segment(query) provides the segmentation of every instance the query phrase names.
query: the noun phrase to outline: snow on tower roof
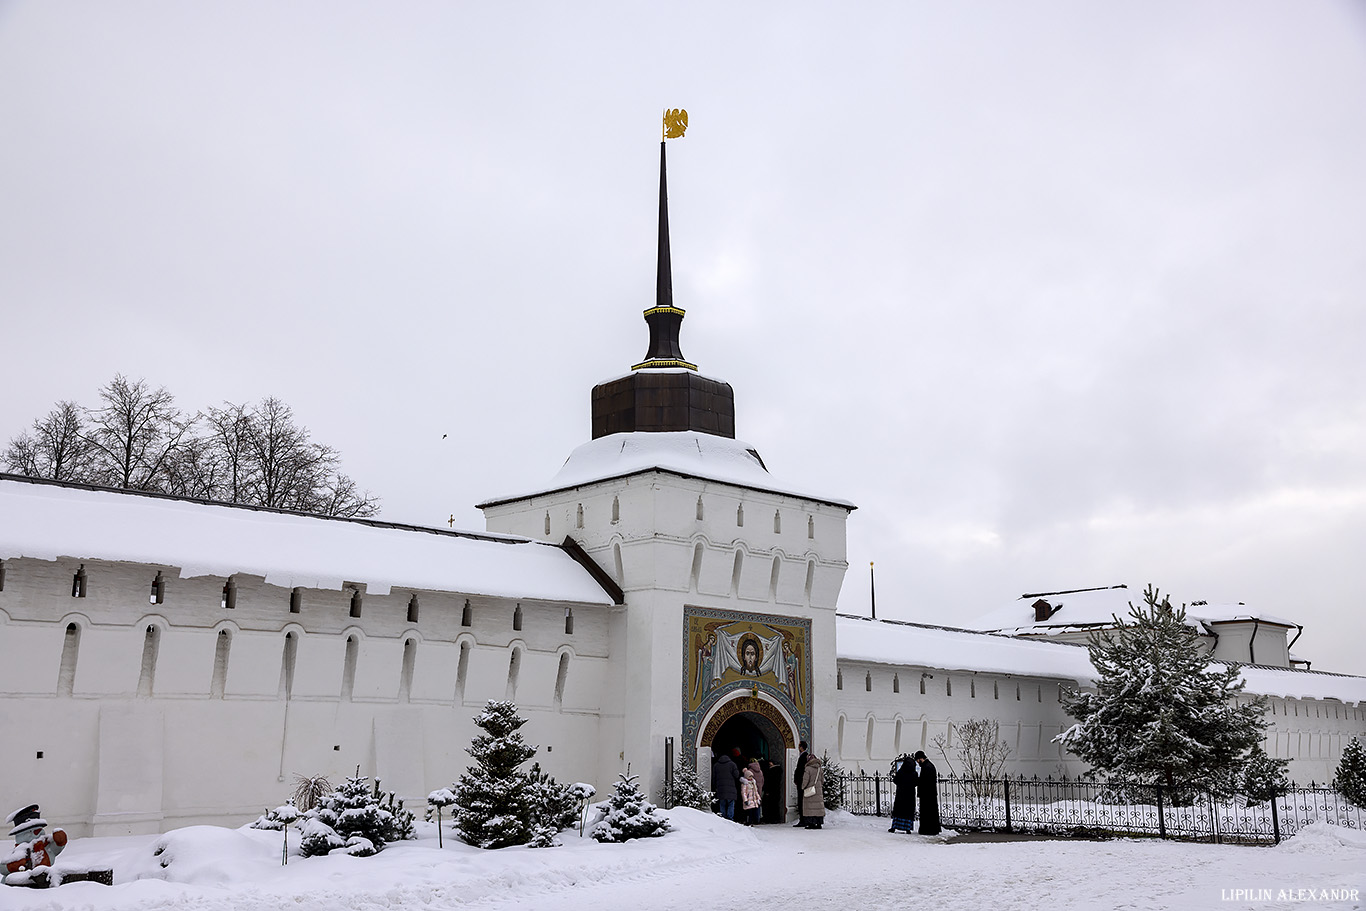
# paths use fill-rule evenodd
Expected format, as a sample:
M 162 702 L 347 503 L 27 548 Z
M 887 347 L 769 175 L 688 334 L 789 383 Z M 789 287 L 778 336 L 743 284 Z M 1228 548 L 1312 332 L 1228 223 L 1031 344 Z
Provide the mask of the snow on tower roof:
M 975 630 L 1037 634 L 1113 625 L 1115 616 L 1124 619 L 1128 617 L 1131 603 L 1140 606 L 1144 604 L 1142 591 L 1118 585 L 1108 587 L 1025 594 L 1011 604 L 981 616 L 968 625 Z M 1256 611 L 1243 604 L 1209 604 L 1203 601 L 1196 601 L 1185 605 L 1187 619 L 1192 623 L 1215 623 L 1252 620 L 1295 628 L 1299 626 L 1292 621 Z M 1040 599 L 1050 604 L 1051 612 L 1046 620 L 1036 620 L 1035 605 Z
M 775 482 L 753 446 L 740 440 L 692 431 L 674 432 L 638 432 L 609 434 L 577 447 L 548 485 L 521 494 L 497 497 L 477 504 L 481 508 L 652 470 L 657 470 L 815 501 L 850 509 L 857 508 L 846 500 L 804 493 Z
M 956 671 L 1068 679 L 1086 685 L 1094 683 L 1096 674 L 1085 645 L 899 621 L 879 620 L 841 614 L 836 617 L 837 658 L 845 660 Z M 1301 699 L 1334 699 L 1350 705 L 1366 705 L 1366 677 L 1308 670 L 1257 665 L 1238 665 L 1249 694 Z
M 459 532 L 361 519 L 338 519 L 241 506 L 0 476 L 0 558 L 73 559 L 120 561 L 179 567 L 181 578 L 240 573 L 263 576 L 268 583 L 284 587 L 341 588 L 344 580 L 365 584 L 368 593 L 385 595 L 394 587 L 552 601 L 611 604 L 613 600 L 583 567 L 562 547 L 512 536 Z

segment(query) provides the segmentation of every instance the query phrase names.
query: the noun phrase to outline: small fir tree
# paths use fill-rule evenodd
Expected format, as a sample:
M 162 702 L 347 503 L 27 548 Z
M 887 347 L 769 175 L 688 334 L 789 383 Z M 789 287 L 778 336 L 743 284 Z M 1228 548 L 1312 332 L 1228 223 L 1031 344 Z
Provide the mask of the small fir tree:
M 621 774 L 613 795 L 609 799 L 606 817 L 593 829 L 592 837 L 600 842 L 618 843 L 637 838 L 662 836 L 673 828 L 666 817 L 659 815 L 655 806 L 647 801 L 638 786 L 638 776 L 629 775 L 629 771 Z
M 1289 785 L 1287 774 L 1288 760 L 1274 758 L 1268 755 L 1263 747 L 1259 745 L 1252 750 L 1244 764 L 1241 783 L 1241 790 L 1250 803 L 1265 803 L 1288 793 Z
M 378 800 L 381 807 L 390 813 L 392 820 L 391 831 L 389 841 L 416 839 L 415 822 L 415 815 L 406 809 L 402 800 L 396 798 L 395 791 L 390 791 L 381 793 L 379 788 L 380 780 L 375 779 L 375 796 Z
M 839 809 L 843 802 L 843 782 L 846 772 L 840 763 L 830 758 L 828 752 L 823 752 L 821 760 L 822 770 L 822 795 L 824 806 L 829 810 Z
M 1359 807 L 1366 808 L 1366 751 L 1359 737 L 1354 737 L 1343 750 L 1333 783 L 1334 788 L 1347 800 Z
M 460 800 L 455 815 L 456 828 L 463 841 L 480 848 L 498 848 L 526 843 L 532 838 L 534 825 L 534 807 L 531 779 L 518 768 L 537 752 L 525 742 L 518 729 L 527 722 L 518 715 L 515 703 L 504 701 L 490 701 L 474 721 L 485 733 L 476 736 L 467 751 L 475 762 L 463 775 L 454 789 Z
M 715 793 L 703 786 L 695 766 L 680 756 L 677 761 L 672 779 L 672 788 L 666 798 L 672 807 L 682 806 L 710 813 L 715 797 Z
M 532 814 L 532 835 L 527 844 L 531 847 L 552 847 L 560 845 L 554 839 L 560 830 L 575 825 L 579 819 L 581 804 L 572 785 L 561 785 L 549 774 L 542 772 L 538 763 L 534 763 L 528 775 Z
M 315 809 L 305 815 L 300 842 L 301 851 L 307 857 L 339 851 L 357 856 L 370 856 L 383 849 L 389 842 L 412 835 L 412 815 L 394 803 L 392 794 L 380 795 L 377 785 L 371 788 L 368 776 L 357 774 L 324 798 Z
M 1096 692 L 1067 692 L 1064 705 L 1077 723 L 1057 737 L 1070 751 L 1096 768 L 1133 784 L 1165 785 L 1170 799 L 1187 803 L 1202 789 L 1226 790 L 1237 778 L 1246 754 L 1261 741 L 1265 722 L 1265 697 L 1239 702 L 1244 685 L 1237 667 L 1215 664 L 1200 644 L 1195 630 L 1187 624 L 1184 608 L 1175 608 L 1150 585 L 1145 591 L 1143 608 L 1132 606 L 1128 620 L 1116 619 L 1117 629 L 1093 637 L 1089 645 L 1090 659 L 1098 674 Z

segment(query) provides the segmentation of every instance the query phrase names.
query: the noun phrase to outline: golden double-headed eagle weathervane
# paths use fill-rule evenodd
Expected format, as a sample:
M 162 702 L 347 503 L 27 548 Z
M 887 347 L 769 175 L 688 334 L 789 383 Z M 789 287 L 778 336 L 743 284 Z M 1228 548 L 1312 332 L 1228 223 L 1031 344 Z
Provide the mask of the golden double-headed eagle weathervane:
M 685 109 L 665 109 L 663 116 L 663 139 L 682 138 L 688 125 L 688 115 Z

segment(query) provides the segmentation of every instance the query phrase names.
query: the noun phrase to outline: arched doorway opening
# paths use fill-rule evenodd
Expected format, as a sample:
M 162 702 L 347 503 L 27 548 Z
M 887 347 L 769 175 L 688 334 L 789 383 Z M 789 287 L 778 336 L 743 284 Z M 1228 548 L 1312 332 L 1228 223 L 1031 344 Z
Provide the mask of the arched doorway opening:
M 743 767 L 756 758 L 764 772 L 764 786 L 761 805 L 761 821 L 766 822 L 782 822 L 786 819 L 787 774 L 783 766 L 786 749 L 790 748 L 789 740 L 772 720 L 759 713 L 750 711 L 735 711 L 721 721 L 705 746 L 710 747 L 712 756 L 731 755 L 738 749 L 741 757 L 739 763 Z

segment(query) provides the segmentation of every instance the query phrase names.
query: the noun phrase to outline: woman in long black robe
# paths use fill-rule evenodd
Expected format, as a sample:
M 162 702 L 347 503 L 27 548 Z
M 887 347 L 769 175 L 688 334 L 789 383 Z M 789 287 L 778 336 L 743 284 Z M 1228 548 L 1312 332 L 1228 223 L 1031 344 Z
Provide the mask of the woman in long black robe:
M 895 798 L 891 812 L 892 822 L 889 832 L 903 831 L 914 834 L 914 823 L 916 812 L 917 767 L 915 762 L 907 755 L 903 755 L 897 762 L 892 779 L 895 786 Z
M 941 831 L 937 792 L 937 772 L 933 764 L 922 751 L 916 751 L 915 759 L 919 769 L 917 788 L 920 806 L 920 822 L 919 835 L 938 835 Z

